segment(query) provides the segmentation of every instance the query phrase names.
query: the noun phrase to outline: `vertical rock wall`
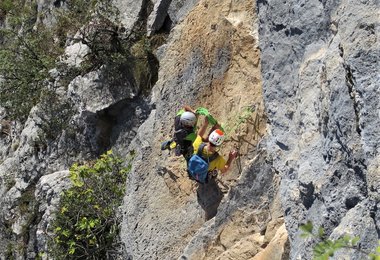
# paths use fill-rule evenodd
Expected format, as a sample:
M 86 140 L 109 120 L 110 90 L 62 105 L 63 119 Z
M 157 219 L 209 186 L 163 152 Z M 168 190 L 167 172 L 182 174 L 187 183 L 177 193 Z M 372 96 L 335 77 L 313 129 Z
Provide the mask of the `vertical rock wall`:
M 167 42 L 156 51 L 160 64 L 158 80 L 149 97 L 141 96 L 138 81 L 125 74 L 123 84 L 113 85 L 104 78 L 100 70 L 76 77 L 68 86 L 60 85 L 60 70 L 51 71 L 53 79 L 47 87 L 56 89 L 59 101 L 71 103 L 69 126 L 48 143 L 41 141 L 46 134 L 43 127 L 50 119 L 46 104 L 38 104 L 31 112 L 24 126 L 9 121 L 0 110 L 0 134 L 0 258 L 30 259 L 46 249 L 46 229 L 59 192 L 67 186 L 67 169 L 73 161 L 92 158 L 110 146 L 122 156 L 134 149 L 137 156 L 126 186 L 127 193 L 122 207 L 123 219 L 121 236 L 125 259 L 310 259 L 315 241 L 299 238 L 299 225 L 310 219 L 315 226 L 322 226 L 330 238 L 335 239 L 345 233 L 360 237 L 359 245 L 365 252 L 375 248 L 380 232 L 380 151 L 379 76 L 379 25 L 377 0 L 361 1 L 335 0 L 288 1 L 270 0 L 247 1 L 243 0 L 177 0 L 147 1 L 113 0 L 120 12 L 120 24 L 128 33 L 141 28 L 152 36 L 168 36 Z M 228 174 L 219 177 L 211 186 L 201 188 L 187 178 L 184 160 L 160 151 L 161 142 L 170 138 L 174 114 L 184 104 L 207 107 L 229 130 L 228 138 L 220 152 L 225 156 L 232 147 L 238 147 L 241 155 Z M 67 67 L 79 65 L 87 48 L 77 43 L 66 48 Z M 39 19 L 47 25 L 53 22 L 50 11 L 63 5 L 63 1 L 48 2 L 39 0 L 38 11 L 49 10 Z M 366 256 L 355 251 L 336 253 L 337 259 L 360 259 Z M 235 128 L 247 108 L 255 109 L 247 121 Z M 214 191 L 218 199 L 206 201 Z M 20 243 L 25 245 L 21 248 L 15 247 Z
M 124 217 L 123 222 L 122 239 L 126 246 L 127 257 L 134 259 L 210 259 L 227 258 L 242 259 L 254 256 L 266 244 L 270 241 L 274 234 L 265 236 L 267 223 L 273 220 L 273 226 L 281 226 L 281 220 L 275 223 L 281 216 L 278 203 L 274 203 L 277 194 L 278 176 L 272 169 L 270 160 L 266 161 L 263 155 L 257 156 L 257 143 L 265 132 L 259 61 L 255 7 L 253 1 L 232 1 L 204 0 L 198 2 L 180 22 L 171 30 L 167 44 L 161 47 L 157 52 L 160 62 L 159 78 L 153 90 L 152 98 L 155 108 L 148 119 L 139 129 L 137 135 L 130 148 L 136 150 L 138 157 L 127 182 L 127 192 L 123 209 Z M 218 181 L 202 187 L 189 179 L 186 172 L 186 163 L 183 158 L 168 155 L 168 151 L 160 151 L 161 142 L 172 136 L 174 116 L 184 103 L 195 107 L 202 106 L 208 108 L 211 113 L 231 130 L 245 109 L 250 107 L 255 109 L 248 121 L 229 133 L 228 139 L 220 150 L 222 156 L 227 156 L 232 146 L 240 147 L 241 158 L 234 163 L 232 171 L 227 174 L 218 176 Z
M 148 116 L 151 109 L 147 101 L 147 97 L 142 94 L 145 83 L 152 83 L 156 71 L 150 71 L 156 64 L 145 70 L 139 70 L 138 76 L 147 80 L 143 81 L 133 73 L 127 70 L 120 75 L 120 82 L 109 77 L 104 67 L 76 76 L 70 76 L 70 70 L 79 68 L 86 55 L 92 50 L 81 41 L 70 40 L 64 54 L 60 58 L 56 68 L 49 71 L 49 78 L 44 83 L 44 89 L 54 92 L 54 96 L 38 104 L 30 111 L 27 121 L 23 124 L 11 121 L 3 110 L 0 111 L 0 253 L 0 259 L 35 259 L 42 256 L 46 258 L 47 244 L 50 239 L 48 227 L 62 190 L 69 187 L 68 170 L 73 162 L 81 162 L 94 159 L 117 142 L 122 142 L 126 148 L 136 134 L 137 128 Z M 42 23 L 48 26 L 54 24 L 55 8 L 64 8 L 64 1 L 48 1 L 40 0 L 35 3 L 38 18 L 35 24 Z M 129 8 L 130 13 L 125 14 L 126 28 L 133 28 L 136 23 L 147 17 L 141 17 L 141 9 L 146 8 L 146 3 L 136 1 Z M 119 1 L 121 12 L 125 5 L 133 1 Z
M 322 226 L 332 239 L 346 233 L 352 236 L 360 236 L 360 247 L 368 252 L 375 247 L 380 236 L 379 221 L 379 165 L 380 159 L 379 136 L 379 57 L 380 49 L 378 40 L 379 34 L 378 1 L 281 1 L 259 0 L 258 4 L 259 24 L 259 33 L 265 106 L 271 135 L 268 149 L 273 156 L 275 168 L 279 171 L 282 177 L 281 185 L 282 203 L 285 215 L 285 221 L 291 240 L 291 259 L 311 259 L 312 242 L 299 237 L 299 225 L 310 219 L 316 227 Z M 351 250 L 346 257 L 354 260 L 365 257 Z

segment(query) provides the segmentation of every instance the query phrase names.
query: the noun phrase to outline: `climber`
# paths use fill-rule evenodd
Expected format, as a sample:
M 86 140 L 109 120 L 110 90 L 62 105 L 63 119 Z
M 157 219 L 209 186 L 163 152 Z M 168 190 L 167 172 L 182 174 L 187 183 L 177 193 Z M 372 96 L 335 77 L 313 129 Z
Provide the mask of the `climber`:
M 197 115 L 196 111 L 189 106 L 185 105 L 183 107 L 177 114 L 174 121 L 174 130 L 173 139 L 168 141 L 163 142 L 161 146 L 161 150 L 171 149 L 175 149 L 175 156 L 183 155 L 187 162 L 189 158 L 190 158 L 193 152 L 193 148 L 192 144 L 196 137 L 195 130 L 196 132 Z
M 225 137 L 223 131 L 219 128 L 214 130 L 209 134 L 207 142 L 204 142 L 203 136 L 205 133 L 209 123 L 209 118 L 205 117 L 204 123 L 199 130 L 196 138 L 193 143 L 193 147 L 194 153 L 189 160 L 188 167 L 188 172 L 190 177 L 196 180 L 201 183 L 206 183 L 209 177 L 215 177 L 219 169 L 223 173 L 227 172 L 230 168 L 233 161 L 237 156 L 237 151 L 235 150 L 230 151 L 227 162 L 224 157 L 218 154 L 217 149 L 222 143 Z M 218 126 L 217 122 L 214 126 Z

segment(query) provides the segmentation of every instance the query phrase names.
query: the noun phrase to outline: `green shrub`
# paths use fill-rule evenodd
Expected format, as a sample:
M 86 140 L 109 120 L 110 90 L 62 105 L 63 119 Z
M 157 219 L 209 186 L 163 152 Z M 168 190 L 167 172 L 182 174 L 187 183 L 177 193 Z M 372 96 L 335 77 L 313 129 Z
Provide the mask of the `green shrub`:
M 56 213 L 56 218 L 52 226 L 54 237 L 50 249 L 50 254 L 57 259 L 107 259 L 107 257 L 114 247 L 118 237 L 120 218 L 117 213 L 124 195 L 126 178 L 131 166 L 123 167 L 123 160 L 115 156 L 110 151 L 103 155 L 93 164 L 80 166 L 75 163 L 70 170 L 70 179 L 72 183 L 72 187 L 62 193 L 60 200 L 60 204 Z

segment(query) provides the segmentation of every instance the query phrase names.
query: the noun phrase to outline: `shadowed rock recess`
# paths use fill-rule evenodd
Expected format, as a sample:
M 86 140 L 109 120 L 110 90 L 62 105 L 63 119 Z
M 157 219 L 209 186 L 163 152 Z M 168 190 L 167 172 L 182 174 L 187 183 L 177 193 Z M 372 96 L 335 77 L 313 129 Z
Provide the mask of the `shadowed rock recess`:
M 246 259 L 265 260 L 312 259 L 316 239 L 300 237 L 300 226 L 310 220 L 317 227 L 323 227 L 328 239 L 337 239 L 346 234 L 359 237 L 358 246 L 361 250 L 341 250 L 335 253 L 334 259 L 365 259 L 376 247 L 380 238 L 380 98 L 379 59 L 380 55 L 378 1 L 316 0 L 304 1 L 254 0 L 154 0 L 150 1 L 112 0 L 115 6 L 120 37 L 136 41 L 130 53 L 137 55 L 141 42 L 151 42 L 148 64 L 139 64 L 134 60 L 120 66 L 117 77 L 106 73 L 107 66 L 98 66 L 69 80 L 62 80 L 69 70 L 77 69 L 88 53 L 90 48 L 81 41 L 67 41 L 64 53 L 45 86 L 56 93 L 56 103 L 42 102 L 33 107 L 24 125 L 11 119 L 0 105 L 0 259 L 48 259 L 49 236 L 48 229 L 59 201 L 59 194 L 70 186 L 68 170 L 73 163 L 92 160 L 108 149 L 125 158 L 133 150 L 135 155 L 126 184 L 124 201 L 120 208 L 120 246 L 114 254 L 120 259 L 242 260 Z M 234 162 L 230 171 L 201 186 L 188 178 L 185 160 L 159 148 L 162 142 L 171 138 L 175 114 L 185 104 L 195 107 L 206 107 L 224 127 L 227 137 L 219 152 L 226 157 L 232 148 L 238 149 L 240 155 Z M 65 7 L 65 1 L 41 1 L 36 1 L 37 23 L 54 24 L 53 9 Z M 57 112 L 61 112 L 59 130 L 50 128 Z M 0 27 L 7 26 L 5 10 L 0 9 Z

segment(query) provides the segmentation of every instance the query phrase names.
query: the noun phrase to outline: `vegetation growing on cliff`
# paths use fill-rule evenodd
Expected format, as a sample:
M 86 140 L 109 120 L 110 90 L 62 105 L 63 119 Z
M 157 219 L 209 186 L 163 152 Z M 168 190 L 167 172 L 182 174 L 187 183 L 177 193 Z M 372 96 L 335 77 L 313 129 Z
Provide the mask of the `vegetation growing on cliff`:
M 55 59 L 62 51 L 54 44 L 52 32 L 42 24 L 38 26 L 36 25 L 37 13 L 37 6 L 35 2 L 28 3 L 20 1 L 6 1 L 0 5 L 1 12 L 8 25 L 0 30 L 0 43 L 2 47 L 0 51 L 0 102 L 1 106 L 5 107 L 11 117 L 23 120 L 29 112 L 31 107 L 35 105 L 39 100 L 42 89 L 43 81 L 47 78 L 48 72 L 54 65 Z
M 118 209 L 122 202 L 125 190 L 125 185 L 126 178 L 131 166 L 124 167 L 124 162 L 110 151 L 100 157 L 96 162 L 85 165 L 74 164 L 70 170 L 70 178 L 72 183 L 72 187 L 62 193 L 55 221 L 53 222 L 52 231 L 54 234 L 50 249 L 50 254 L 56 259 L 108 259 L 113 253 L 118 240 L 120 217 Z
M 151 83 L 156 80 L 156 75 L 150 72 L 158 69 L 151 67 L 157 65 L 150 49 L 150 42 L 145 40 L 143 34 L 126 35 L 118 21 L 118 10 L 113 8 L 110 0 L 93 0 L 89 1 L 79 0 L 67 1 L 62 7 L 59 3 L 53 10 L 49 21 L 45 20 L 44 14 L 38 11 L 37 2 L 27 2 L 22 0 L 12 1 L 7 0 L 0 3 L 0 43 L 2 47 L 0 51 L 0 105 L 6 109 L 10 118 L 24 121 L 27 117 L 31 108 L 50 95 L 46 95 L 50 69 L 57 68 L 60 73 L 60 85 L 67 86 L 70 81 L 77 76 L 101 68 L 105 79 L 110 84 L 122 85 L 129 81 L 142 89 L 150 87 Z M 65 47 L 76 42 L 81 42 L 89 47 L 90 51 L 80 68 L 74 67 L 69 68 L 58 59 L 63 53 Z M 136 52 L 131 49 L 137 46 L 141 46 L 141 51 Z M 1 28 L 2 23 L 6 25 Z
M 351 249 L 359 251 L 369 256 L 369 259 L 374 260 L 380 260 L 380 240 L 379 245 L 374 252 L 369 253 L 364 251 L 357 245 L 360 239 L 359 237 L 353 237 L 346 235 L 335 240 L 326 239 L 326 235 L 323 228 L 319 227 L 316 234 L 314 233 L 314 229 L 313 225 L 310 221 L 305 224 L 300 226 L 302 232 L 301 237 L 312 237 L 318 241 L 320 241 L 314 246 L 313 250 L 314 256 L 313 260 L 327 260 L 331 257 L 333 257 L 336 252 L 341 249 L 345 249 L 347 250 Z

